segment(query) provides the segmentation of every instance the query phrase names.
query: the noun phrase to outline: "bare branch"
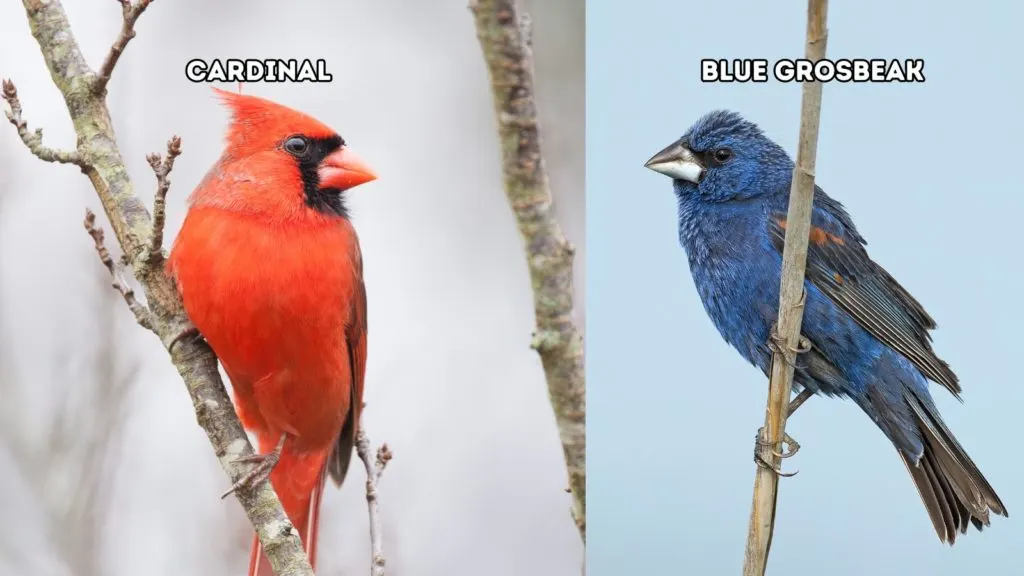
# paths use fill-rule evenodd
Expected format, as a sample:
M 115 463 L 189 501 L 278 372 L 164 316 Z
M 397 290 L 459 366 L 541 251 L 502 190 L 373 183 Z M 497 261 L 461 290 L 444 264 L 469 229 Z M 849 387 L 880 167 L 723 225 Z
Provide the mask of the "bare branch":
M 378 498 L 378 484 L 383 472 L 393 455 L 386 443 L 381 445 L 377 450 L 375 459 L 371 459 L 370 450 L 370 442 L 362 422 L 360 422 L 355 442 L 357 454 L 364 464 L 367 476 L 366 485 L 366 496 L 368 507 L 371 548 L 371 561 L 370 576 L 385 576 L 386 558 L 383 553 L 383 532 L 381 526 Z
M 822 85 L 817 82 L 803 83 L 799 144 L 791 185 L 783 254 L 777 327 L 778 345 L 774 349 L 764 428 L 759 437 L 757 458 L 768 466 L 759 465 L 756 472 L 744 564 L 744 576 L 764 576 L 774 528 L 778 487 L 781 445 L 786 436 L 785 425 L 788 413 L 795 362 L 800 345 L 805 296 L 804 281 L 814 193 L 814 175 L 820 119 Z M 808 6 L 805 54 L 807 59 L 816 61 L 825 57 L 827 38 L 827 0 L 808 0 Z
M 14 125 L 21 140 L 34 155 L 44 161 L 78 165 L 82 166 L 82 160 L 76 151 L 55 150 L 42 145 L 42 129 L 37 129 L 33 132 L 29 131 L 27 123 L 22 117 L 22 108 L 17 93 L 16 87 L 12 81 L 5 79 L 2 83 L 2 97 L 8 103 L 10 110 L 5 112 L 8 120 Z
M 166 213 L 166 198 L 170 185 L 169 174 L 173 169 L 174 161 L 181 152 L 181 138 L 175 135 L 167 142 L 167 156 L 163 158 L 158 154 L 154 153 L 147 156 L 147 160 L 154 172 L 158 183 L 155 195 L 153 214 L 153 229 L 149 245 L 150 256 L 162 260 L 163 239 Z
M 154 330 L 149 309 L 137 301 L 134 291 L 120 275 L 117 266 L 105 245 L 103 228 L 96 226 L 96 215 L 87 207 L 84 226 L 89 235 L 93 238 L 96 250 L 101 261 L 109 272 L 112 279 L 112 287 L 120 293 L 138 323 L 143 327 L 149 330 Z
M 93 92 L 99 95 L 105 95 L 106 89 L 114 68 L 127 45 L 136 35 L 134 25 L 143 12 L 148 8 L 153 0 L 140 0 L 133 5 L 130 0 L 118 0 L 122 10 L 122 27 L 119 34 L 108 53 L 94 81 Z
M 504 189 L 525 245 L 533 292 L 537 327 L 531 345 L 540 355 L 564 453 L 573 501 L 572 513 L 582 539 L 586 542 L 585 391 L 583 338 L 573 322 L 573 248 L 566 239 L 556 219 L 542 155 L 535 102 L 529 18 L 520 16 L 514 0 L 471 0 L 470 7 L 475 19 L 477 34 L 489 72 L 502 152 Z
M 253 466 L 238 462 L 255 453 L 236 415 L 219 374 L 215 355 L 203 338 L 183 336 L 197 333 L 184 310 L 175 284 L 149 249 L 155 238 L 152 218 L 134 190 L 118 146 L 103 89 L 104 79 L 98 84 L 78 45 L 60 0 L 23 0 L 32 33 L 39 45 L 52 79 L 64 98 L 80 144 L 77 158 L 97 193 L 116 237 L 142 288 L 150 311 L 151 328 L 160 338 L 189 391 L 199 424 L 205 431 L 222 467 L 234 483 Z M 271 484 L 265 481 L 237 490 L 236 496 L 246 513 L 277 576 L 314 576 L 297 532 L 285 514 Z M 141 0 L 125 18 L 126 39 L 118 38 L 99 78 L 106 78 L 131 35 L 134 22 L 149 1 Z M 4 96 L 16 94 L 9 82 L 4 82 Z

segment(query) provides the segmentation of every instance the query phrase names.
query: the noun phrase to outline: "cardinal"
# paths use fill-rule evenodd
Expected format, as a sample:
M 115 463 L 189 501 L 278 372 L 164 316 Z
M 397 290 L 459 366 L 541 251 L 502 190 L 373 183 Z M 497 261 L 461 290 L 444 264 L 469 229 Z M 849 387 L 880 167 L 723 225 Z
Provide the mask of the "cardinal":
M 168 273 L 174 278 L 188 315 L 216 353 L 233 386 L 235 408 L 244 427 L 256 436 L 259 454 L 245 459 L 256 466 L 231 489 L 269 478 L 291 522 L 297 527 L 310 562 L 315 568 L 320 500 L 328 476 L 340 488 L 350 463 L 362 405 L 366 359 L 367 306 L 359 241 L 346 208 L 346 191 L 377 178 L 373 170 L 349 149 L 344 139 L 328 126 L 305 114 L 259 97 L 215 90 L 232 114 L 224 152 L 189 198 L 188 213 L 168 259 Z M 254 538 L 249 576 L 272 576 L 271 566 Z

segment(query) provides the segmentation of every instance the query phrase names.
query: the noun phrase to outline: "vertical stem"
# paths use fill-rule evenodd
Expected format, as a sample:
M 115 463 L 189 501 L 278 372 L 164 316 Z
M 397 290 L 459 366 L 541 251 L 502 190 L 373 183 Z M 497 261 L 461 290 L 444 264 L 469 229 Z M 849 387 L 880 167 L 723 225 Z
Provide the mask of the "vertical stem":
M 469 7 L 474 16 L 478 37 L 489 73 L 502 155 L 504 189 L 524 244 L 534 297 L 536 329 L 531 345 L 540 356 L 565 458 L 572 501 L 571 513 L 584 544 L 586 540 L 585 393 L 583 337 L 573 321 L 573 264 L 574 250 L 566 239 L 556 218 L 541 149 L 541 141 L 534 98 L 534 82 L 529 20 L 518 11 L 515 0 L 471 0 Z
M 803 83 L 799 144 L 790 193 L 782 268 L 777 326 L 778 346 L 773 356 L 765 423 L 761 438 L 760 457 L 775 468 L 782 464 L 776 454 L 784 436 L 788 405 L 803 315 L 804 280 L 814 192 L 814 178 L 822 92 L 822 85 L 817 82 Z M 744 576 L 764 576 L 773 533 L 778 491 L 779 474 L 762 466 L 757 467 L 743 571 Z M 827 0 L 809 0 L 805 54 L 807 59 L 816 61 L 825 57 L 827 38 Z

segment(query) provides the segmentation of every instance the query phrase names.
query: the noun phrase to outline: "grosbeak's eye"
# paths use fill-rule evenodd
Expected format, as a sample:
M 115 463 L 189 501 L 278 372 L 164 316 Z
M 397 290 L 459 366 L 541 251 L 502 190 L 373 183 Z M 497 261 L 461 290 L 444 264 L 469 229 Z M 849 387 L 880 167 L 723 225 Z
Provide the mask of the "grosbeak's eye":
M 714 151 L 713 156 L 716 163 L 721 164 L 725 163 L 733 157 L 733 153 L 730 149 L 726 148 L 721 148 Z
M 307 139 L 301 136 L 293 136 L 286 140 L 283 147 L 288 152 L 294 156 L 301 157 L 305 155 L 309 149 L 309 143 Z

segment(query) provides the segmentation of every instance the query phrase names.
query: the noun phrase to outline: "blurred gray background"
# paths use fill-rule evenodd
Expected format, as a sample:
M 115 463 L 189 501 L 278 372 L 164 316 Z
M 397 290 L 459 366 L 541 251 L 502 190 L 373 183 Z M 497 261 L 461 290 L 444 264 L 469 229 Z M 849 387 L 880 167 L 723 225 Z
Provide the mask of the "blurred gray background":
M 246 85 L 246 91 L 311 113 L 335 128 L 379 171 L 380 180 L 351 193 L 354 220 L 362 240 L 371 319 L 365 419 L 373 443 L 388 442 L 396 454 L 380 485 L 390 575 L 570 575 L 578 572 L 583 550 L 569 512 L 566 473 L 538 359 L 528 346 L 534 320 L 522 244 L 500 186 L 499 154 L 488 81 L 466 0 L 306 1 L 287 5 L 268 0 L 211 2 L 154 2 L 113 76 L 109 101 L 125 160 L 142 197 L 150 201 L 155 181 L 143 155 L 163 149 L 172 133 L 184 139 L 169 198 L 168 245 L 181 224 L 187 196 L 220 153 L 226 116 L 207 86 L 188 83 L 182 70 L 190 58 L 326 58 L 335 80 L 331 85 Z M 89 183 L 75 168 L 45 164 L 28 154 L 6 121 L 0 128 L 0 505 L 0 574 L 77 575 L 244 574 L 251 532 L 235 499 L 217 499 L 228 484 L 193 413 L 188 395 L 157 339 L 137 326 L 113 291 L 81 225 L 85 205 L 101 212 Z M 583 262 L 583 1 L 531 2 L 544 142 L 561 219 Z M 0 3 L 0 76 L 15 79 L 30 127 L 43 127 L 49 146 L 74 147 L 72 127 L 17 1 Z M 355 471 L 341 492 L 329 490 L 323 515 L 320 574 L 364 574 L 370 559 L 362 472 Z M 114 0 L 76 0 L 65 2 L 75 33 L 91 65 L 98 66 L 121 24 Z
M 1021 4 L 991 1 L 965 7 L 955 2 L 887 2 L 876 0 L 830 3 L 828 53 L 833 58 L 925 58 L 926 84 L 831 84 L 824 86 L 817 179 L 829 194 L 845 203 L 869 243 L 869 252 L 924 304 L 938 322 L 934 346 L 959 374 L 964 390 L 962 406 L 936 385 L 932 387 L 946 421 L 1006 503 L 1011 518 L 995 517 L 985 533 L 970 532 L 951 549 L 939 543 L 915 489 L 891 444 L 853 403 L 813 397 L 786 426 L 803 448 L 785 467 L 800 474 L 781 481 L 777 525 L 768 570 L 769 575 L 1015 576 L 1024 573 L 1019 547 L 1024 538 L 1024 472 L 1019 454 L 1024 393 L 1020 373 L 1020 216 L 1024 207 L 1019 170 L 1024 117 L 1017 57 L 1024 52 Z M 641 167 L 650 156 L 682 135 L 691 123 L 711 109 L 726 108 L 745 114 L 793 155 L 797 141 L 801 90 L 798 84 L 701 84 L 700 58 L 788 58 L 803 57 L 807 2 L 685 2 L 650 0 L 627 2 L 590 1 L 588 7 L 588 279 L 589 575 L 658 574 L 740 574 L 753 484 L 753 438 L 764 417 L 767 379 L 724 343 L 703 310 L 677 239 L 676 203 L 669 179 Z

